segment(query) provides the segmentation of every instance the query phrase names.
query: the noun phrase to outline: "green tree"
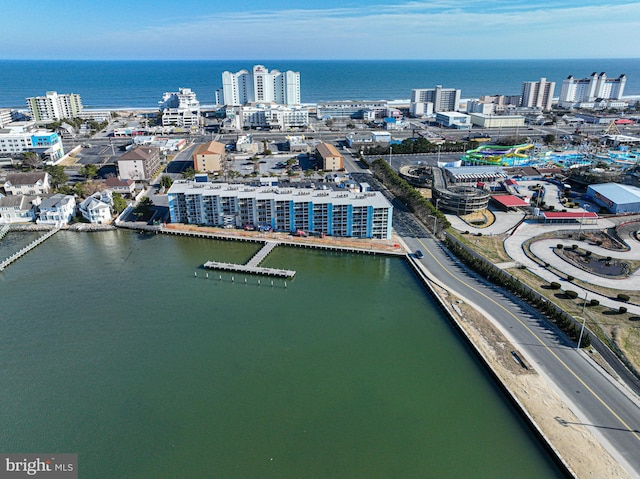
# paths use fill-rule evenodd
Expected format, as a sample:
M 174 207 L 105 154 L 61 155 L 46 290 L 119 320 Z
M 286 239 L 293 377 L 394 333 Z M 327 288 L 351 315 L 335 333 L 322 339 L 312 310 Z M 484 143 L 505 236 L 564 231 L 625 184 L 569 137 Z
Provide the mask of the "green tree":
M 115 192 L 112 194 L 113 206 L 114 212 L 119 215 L 127 207 L 127 202 L 122 196 L 120 193 Z
M 54 189 L 56 189 L 60 186 L 65 184 L 69 179 L 67 175 L 64 170 L 64 167 L 60 165 L 47 165 L 44 169 L 50 176 L 50 182 Z
M 543 141 L 545 145 L 549 145 L 553 144 L 556 140 L 556 136 L 553 134 L 547 134 L 543 136 Z
M 42 161 L 40 157 L 36 153 L 32 152 L 23 152 L 20 159 L 23 170 L 33 170 L 37 168 L 42 166 Z
M 160 187 L 166 189 L 170 188 L 173 182 L 173 181 L 170 176 L 166 175 L 162 175 L 159 181 L 159 183 Z
M 98 169 L 97 165 L 92 164 L 88 164 L 84 166 L 79 170 L 79 174 L 85 178 L 96 178 L 98 174 Z
M 149 198 L 145 196 L 140 201 L 136 206 L 133 211 L 134 215 L 139 218 L 144 217 L 148 214 L 154 205 L 153 201 Z
M 182 174 L 185 179 L 192 179 L 196 173 L 196 172 L 193 167 L 189 167 L 182 171 Z

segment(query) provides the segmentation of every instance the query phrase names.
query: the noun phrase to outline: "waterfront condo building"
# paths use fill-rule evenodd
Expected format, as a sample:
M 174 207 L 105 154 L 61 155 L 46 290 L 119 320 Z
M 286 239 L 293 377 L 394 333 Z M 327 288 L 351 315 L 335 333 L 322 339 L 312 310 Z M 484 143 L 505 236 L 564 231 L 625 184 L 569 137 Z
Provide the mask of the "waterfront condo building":
M 36 123 L 49 123 L 68 118 L 75 118 L 79 116 L 83 108 L 80 95 L 76 94 L 59 94 L 54 91 L 48 91 L 45 96 L 31 97 L 26 99 L 29 110 L 29 114 Z
M 561 92 L 559 98 L 559 106 L 566 108 L 594 108 L 595 104 L 597 100 L 619 100 L 623 95 L 624 89 L 626 82 L 626 75 L 622 74 L 617 78 L 608 78 L 605 72 L 599 73 L 593 72 L 588 78 L 577 79 L 570 75 L 570 76 L 563 80 Z
M 165 92 L 162 99 L 159 103 L 159 108 L 162 114 L 162 127 L 174 126 L 190 128 L 199 126 L 200 122 L 200 104 L 196 97 L 196 95 L 190 88 L 179 88 L 179 92 Z
M 440 112 L 453 112 L 458 111 L 461 97 L 461 89 L 445 88 L 438 84 L 435 88 L 427 89 L 413 89 L 411 93 L 410 106 L 410 115 L 418 117 Z
M 160 156 L 160 149 L 144 145 L 135 147 L 124 154 L 117 160 L 119 175 L 120 179 L 124 180 L 128 179 L 138 181 L 149 180 L 155 172 L 159 169 L 161 161 Z
M 255 65 L 250 72 L 244 69 L 234 73 L 228 71 L 222 72 L 222 89 L 216 92 L 216 100 L 219 105 L 243 105 L 251 103 L 272 103 L 288 105 L 300 105 L 300 73 L 291 71 L 281 72 L 277 70 L 270 71 L 262 65 Z
M 555 82 L 548 82 L 546 78 L 542 78 L 538 81 L 524 82 L 523 85 L 520 107 L 539 108 L 543 111 L 551 111 L 553 96 L 555 88 Z
M 380 192 L 353 193 L 345 190 L 314 190 L 306 188 L 281 188 L 270 186 L 253 187 L 244 185 L 180 180 L 173 183 L 168 193 L 171 222 L 221 227 L 241 227 L 248 224 L 256 226 L 269 226 L 275 230 L 287 232 L 300 230 L 344 237 L 390 239 L 392 227 L 392 206 Z

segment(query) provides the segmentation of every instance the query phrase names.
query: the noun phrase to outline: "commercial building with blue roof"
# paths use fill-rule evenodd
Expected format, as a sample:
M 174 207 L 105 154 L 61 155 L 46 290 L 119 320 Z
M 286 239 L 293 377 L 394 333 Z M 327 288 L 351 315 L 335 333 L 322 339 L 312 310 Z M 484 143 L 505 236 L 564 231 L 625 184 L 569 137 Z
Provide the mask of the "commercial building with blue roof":
M 596 203 L 606 208 L 612 213 L 616 214 L 621 213 L 636 213 L 640 212 L 640 188 L 616 183 L 605 183 L 588 186 L 586 194 L 587 198 L 591 199 Z

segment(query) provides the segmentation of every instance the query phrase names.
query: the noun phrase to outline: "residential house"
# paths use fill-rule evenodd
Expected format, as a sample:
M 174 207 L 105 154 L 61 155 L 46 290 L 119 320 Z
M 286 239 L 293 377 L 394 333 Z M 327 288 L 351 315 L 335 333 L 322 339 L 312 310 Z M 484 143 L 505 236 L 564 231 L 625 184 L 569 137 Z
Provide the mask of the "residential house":
M 39 210 L 37 214 L 37 218 L 36 222 L 39 224 L 46 224 L 58 226 L 66 225 L 73 217 L 75 213 L 76 203 L 74 196 L 70 195 L 64 195 L 59 193 L 43 200 L 39 206 Z
M 222 170 L 225 156 L 225 145 L 219 142 L 211 141 L 198 146 L 192 156 L 194 165 L 194 170 L 205 173 L 218 172 Z
M 79 209 L 83 217 L 90 222 L 96 224 L 106 224 L 110 222 L 112 217 L 111 202 L 109 201 L 110 197 L 106 192 L 99 192 L 89 197 L 80 203 Z
M 160 168 L 160 150 L 154 147 L 144 145 L 135 147 L 124 154 L 117 160 L 120 179 L 129 179 L 137 181 L 142 181 L 151 179 L 152 175 Z
M 115 193 L 118 193 L 124 196 L 133 196 L 135 189 L 135 182 L 129 178 L 124 180 L 114 176 L 106 177 L 105 183 L 106 187 Z
M 20 195 L 4 196 L 0 195 L 0 224 L 22 223 L 35 221 L 36 217 L 36 205 L 40 203 L 40 198 L 37 196 L 30 196 Z
M 50 187 L 49 174 L 46 172 L 38 172 L 36 173 L 16 173 L 8 174 L 4 184 L 4 188 L 7 195 L 45 195 L 49 193 Z

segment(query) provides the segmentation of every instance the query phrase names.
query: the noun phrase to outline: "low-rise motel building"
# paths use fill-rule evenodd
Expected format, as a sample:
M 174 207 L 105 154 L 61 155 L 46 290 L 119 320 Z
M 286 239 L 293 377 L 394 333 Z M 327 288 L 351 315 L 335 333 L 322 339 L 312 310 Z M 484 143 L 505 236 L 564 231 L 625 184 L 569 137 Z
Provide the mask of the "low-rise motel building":
M 382 239 L 390 239 L 392 230 L 392 206 L 380 192 L 353 192 L 340 188 L 335 189 L 283 188 L 272 186 L 252 186 L 204 181 L 179 180 L 173 183 L 168 193 L 171 222 L 217 227 L 270 226 L 274 231 L 293 232 L 303 231 L 333 236 Z
M 316 150 L 316 155 L 319 160 L 322 161 L 322 168 L 326 171 L 335 171 L 344 169 L 344 161 L 343 157 L 332 144 L 323 142 L 317 145 Z

